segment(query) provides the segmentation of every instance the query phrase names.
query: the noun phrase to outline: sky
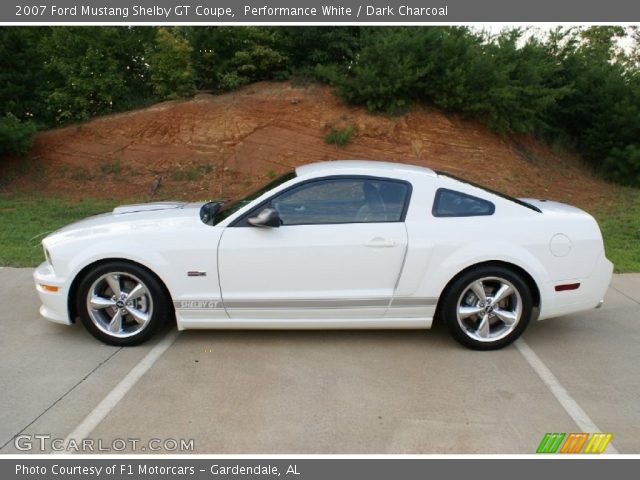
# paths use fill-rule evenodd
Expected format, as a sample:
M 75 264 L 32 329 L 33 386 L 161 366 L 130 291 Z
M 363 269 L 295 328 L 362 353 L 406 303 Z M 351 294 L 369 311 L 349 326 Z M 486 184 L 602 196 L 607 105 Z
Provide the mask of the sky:
M 551 30 L 559 26 L 568 27 L 581 27 L 589 26 L 589 24 L 554 23 L 505 23 L 493 22 L 495 23 L 477 24 L 470 25 L 475 29 L 480 30 L 485 30 L 493 34 L 497 34 L 504 29 L 521 27 L 527 29 L 522 41 L 524 41 L 531 36 L 538 36 L 542 37 Z M 619 40 L 618 44 L 627 53 L 632 49 L 633 41 L 629 35 Z M 638 25 L 636 24 L 621 24 L 623 26 Z

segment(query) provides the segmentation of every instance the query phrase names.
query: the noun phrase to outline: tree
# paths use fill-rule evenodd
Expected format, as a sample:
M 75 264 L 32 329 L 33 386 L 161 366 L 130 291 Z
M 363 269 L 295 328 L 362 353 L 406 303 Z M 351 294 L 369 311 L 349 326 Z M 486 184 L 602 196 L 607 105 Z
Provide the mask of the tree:
M 465 61 L 466 69 L 465 84 L 454 90 L 459 110 L 463 113 L 480 119 L 496 131 L 507 133 L 519 133 L 534 132 L 547 127 L 547 110 L 570 92 L 566 85 L 555 85 L 551 82 L 559 69 L 554 58 L 548 56 L 544 44 L 533 36 L 522 43 L 523 30 L 517 29 L 504 31 L 494 40 L 471 44 L 472 58 Z M 441 92 L 435 92 L 434 97 L 435 103 L 445 107 L 450 106 L 440 101 Z M 465 70 L 464 66 L 458 65 L 457 70 Z
M 318 65 L 343 65 L 352 61 L 355 57 L 359 48 L 360 27 L 345 26 L 329 27 L 325 26 L 319 27 L 309 26 L 301 27 L 297 26 L 280 28 L 276 30 L 279 35 L 279 43 L 289 59 L 291 68 L 295 70 L 305 71 Z
M 233 53 L 223 64 L 227 67 L 219 75 L 219 87 L 224 90 L 229 90 L 256 81 L 277 79 L 281 80 L 288 77 L 291 72 L 289 59 L 283 49 L 278 30 L 253 27 L 246 27 L 237 32 Z
M 0 158 L 6 155 L 20 155 L 25 153 L 31 145 L 32 140 L 32 136 L 35 132 L 36 128 L 34 124 L 30 121 L 22 122 L 9 112 L 2 118 L 0 118 Z
M 561 41 L 555 41 L 550 52 L 554 54 L 560 68 L 554 79 L 557 85 L 570 85 L 570 93 L 559 100 L 550 113 L 550 123 L 574 141 L 577 149 L 596 170 L 605 170 L 611 172 L 615 165 L 613 159 L 604 164 L 606 158 L 619 159 L 624 156 L 619 152 L 613 154 L 612 149 L 624 150 L 627 145 L 635 143 L 640 133 L 640 86 L 637 67 L 632 67 L 616 47 L 616 40 L 622 32 L 618 27 L 591 27 L 585 30 L 573 30 L 564 34 Z
M 33 28 L 13 27 L 0 29 L 0 64 L 4 67 L 0 68 L 0 157 L 12 154 L 24 154 L 31 144 L 31 138 L 36 129 L 33 119 L 43 123 L 46 110 L 39 98 L 40 94 L 42 74 L 42 58 L 38 47 L 39 37 L 39 31 Z
M 191 63 L 194 73 L 195 88 L 209 90 L 213 90 L 217 88 L 218 71 L 220 66 L 221 41 L 224 37 L 218 34 L 221 27 L 207 26 L 199 26 L 197 27 L 184 27 L 182 31 L 185 38 L 189 43 L 191 47 Z
M 195 69 L 198 88 L 219 91 L 231 90 L 251 82 L 287 78 L 293 70 L 294 66 L 287 54 L 281 29 L 269 27 L 186 27 L 185 36 L 193 47 L 192 60 Z
M 44 76 L 41 80 L 44 100 L 52 117 L 56 123 L 64 123 L 70 121 L 83 120 L 99 114 L 132 107 L 133 90 L 138 97 L 147 97 L 149 91 L 145 88 L 143 66 L 140 62 L 143 45 L 137 38 L 141 30 L 122 27 L 56 27 L 50 29 L 48 34 L 41 38 L 40 46 L 44 59 Z
M 424 79 L 433 67 L 428 57 L 430 46 L 436 44 L 438 34 L 435 30 L 394 28 L 376 29 L 370 28 L 362 31 L 360 37 L 361 47 L 353 64 L 339 75 L 334 75 L 333 80 L 338 86 L 338 94 L 348 102 L 366 105 L 369 110 L 390 113 L 397 113 L 407 109 L 413 101 L 420 97 Z
M 39 97 L 42 89 L 41 82 L 43 78 L 43 59 L 39 46 L 40 33 L 47 30 L 46 28 L 20 27 L 13 27 L 9 28 L 0 28 L 0 77 L 0 117 L 10 113 L 20 120 L 42 119 L 46 111 Z
M 147 55 L 150 73 L 150 81 L 156 94 L 161 98 L 170 99 L 180 98 L 190 95 L 195 88 L 194 77 L 194 72 L 191 61 L 192 48 L 190 44 L 178 30 L 161 27 L 156 31 L 155 42 L 148 50 Z

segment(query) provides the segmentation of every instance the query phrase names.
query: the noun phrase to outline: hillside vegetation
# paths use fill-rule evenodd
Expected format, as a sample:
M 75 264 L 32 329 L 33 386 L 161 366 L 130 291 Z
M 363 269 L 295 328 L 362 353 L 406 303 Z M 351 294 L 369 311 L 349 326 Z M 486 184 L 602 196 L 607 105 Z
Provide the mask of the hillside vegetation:
M 61 195 L 78 198 L 130 198 L 150 195 L 150 189 L 157 175 L 161 176 L 161 185 L 153 198 L 181 198 L 192 200 L 211 198 L 228 198 L 257 187 L 276 175 L 300 165 L 316 161 L 340 159 L 374 159 L 417 164 L 448 172 L 517 196 L 549 197 L 591 209 L 612 201 L 612 185 L 585 171 L 574 155 L 561 149 L 552 149 L 526 135 L 516 135 L 506 138 L 487 130 L 482 124 L 432 108 L 418 106 L 400 116 L 371 115 L 366 108 L 349 106 L 334 95 L 330 87 L 316 84 L 298 85 L 288 82 L 259 82 L 222 95 L 198 94 L 193 99 L 162 102 L 142 109 L 102 116 L 86 122 L 37 134 L 27 160 L 9 162 L 6 171 L 14 177 L 6 187 L 12 191 L 30 191 L 50 196 Z
M 608 255 L 620 271 L 640 271 L 639 107 L 637 30 L 610 26 L 555 30 L 543 38 L 514 30 L 492 37 L 462 27 L 359 28 L 353 27 L 50 27 L 0 28 L 0 231 L 0 265 L 35 265 L 41 258 L 40 238 L 47 232 L 86 215 L 110 209 L 120 203 L 167 199 L 226 199 L 252 189 L 284 171 L 312 161 L 357 158 L 413 163 L 443 170 L 516 196 L 549 198 L 577 205 L 596 215 L 602 228 Z M 625 51 L 617 46 L 624 39 Z
M 174 99 L 191 95 L 196 89 L 217 92 L 228 91 L 256 81 L 306 77 L 331 84 L 339 96 L 351 103 L 364 105 L 371 111 L 396 114 L 407 111 L 413 104 L 433 105 L 481 122 L 501 134 L 526 133 L 576 149 L 592 169 L 617 182 L 640 187 L 640 67 L 637 29 L 611 26 L 594 26 L 580 29 L 558 29 L 545 36 L 524 35 L 522 30 L 510 30 L 493 37 L 464 27 L 108 27 L 76 27 L 0 28 L 0 155 L 25 153 L 35 127 L 41 129 L 81 121 L 101 114 L 128 109 L 162 99 Z M 622 36 L 631 47 L 624 52 L 616 46 Z

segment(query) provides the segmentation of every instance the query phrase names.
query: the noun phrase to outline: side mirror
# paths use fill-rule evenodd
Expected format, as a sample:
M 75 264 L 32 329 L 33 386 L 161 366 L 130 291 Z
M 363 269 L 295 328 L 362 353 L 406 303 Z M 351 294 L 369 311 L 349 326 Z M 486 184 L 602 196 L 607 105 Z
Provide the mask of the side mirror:
M 211 201 L 202 205 L 200 212 L 200 217 L 202 222 L 208 225 L 212 225 L 216 214 L 222 205 L 222 201 Z
M 247 219 L 247 221 L 250 225 L 258 227 L 278 227 L 283 223 L 277 210 L 267 207 L 262 210 L 255 216 Z

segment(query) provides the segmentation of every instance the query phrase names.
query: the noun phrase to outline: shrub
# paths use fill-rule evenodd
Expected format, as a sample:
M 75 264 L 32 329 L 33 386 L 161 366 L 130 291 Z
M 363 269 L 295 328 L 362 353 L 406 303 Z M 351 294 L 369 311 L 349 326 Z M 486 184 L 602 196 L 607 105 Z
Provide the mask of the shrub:
M 350 143 L 353 136 L 355 132 L 355 128 L 351 125 L 341 129 L 337 129 L 331 126 L 331 130 L 325 137 L 325 142 L 329 144 L 334 144 L 338 146 L 345 146 Z
M 36 130 L 35 125 L 31 122 L 20 122 L 13 114 L 7 113 L 4 118 L 0 118 L 0 156 L 9 155 L 22 155 L 31 147 L 32 141 L 32 137 Z
M 609 155 L 604 161 L 602 165 L 602 170 L 605 177 L 619 183 L 636 187 L 640 187 L 640 145 L 628 145 L 622 149 L 618 148 L 612 149 Z
M 419 94 L 422 80 L 431 67 L 424 57 L 424 52 L 430 48 L 427 40 L 433 36 L 430 29 L 395 29 L 367 30 L 363 36 L 361 51 L 353 68 L 340 79 L 336 78 L 339 96 L 351 103 L 364 104 L 371 111 L 395 114 L 404 111 Z M 319 69 L 318 73 L 330 76 L 332 71 Z

